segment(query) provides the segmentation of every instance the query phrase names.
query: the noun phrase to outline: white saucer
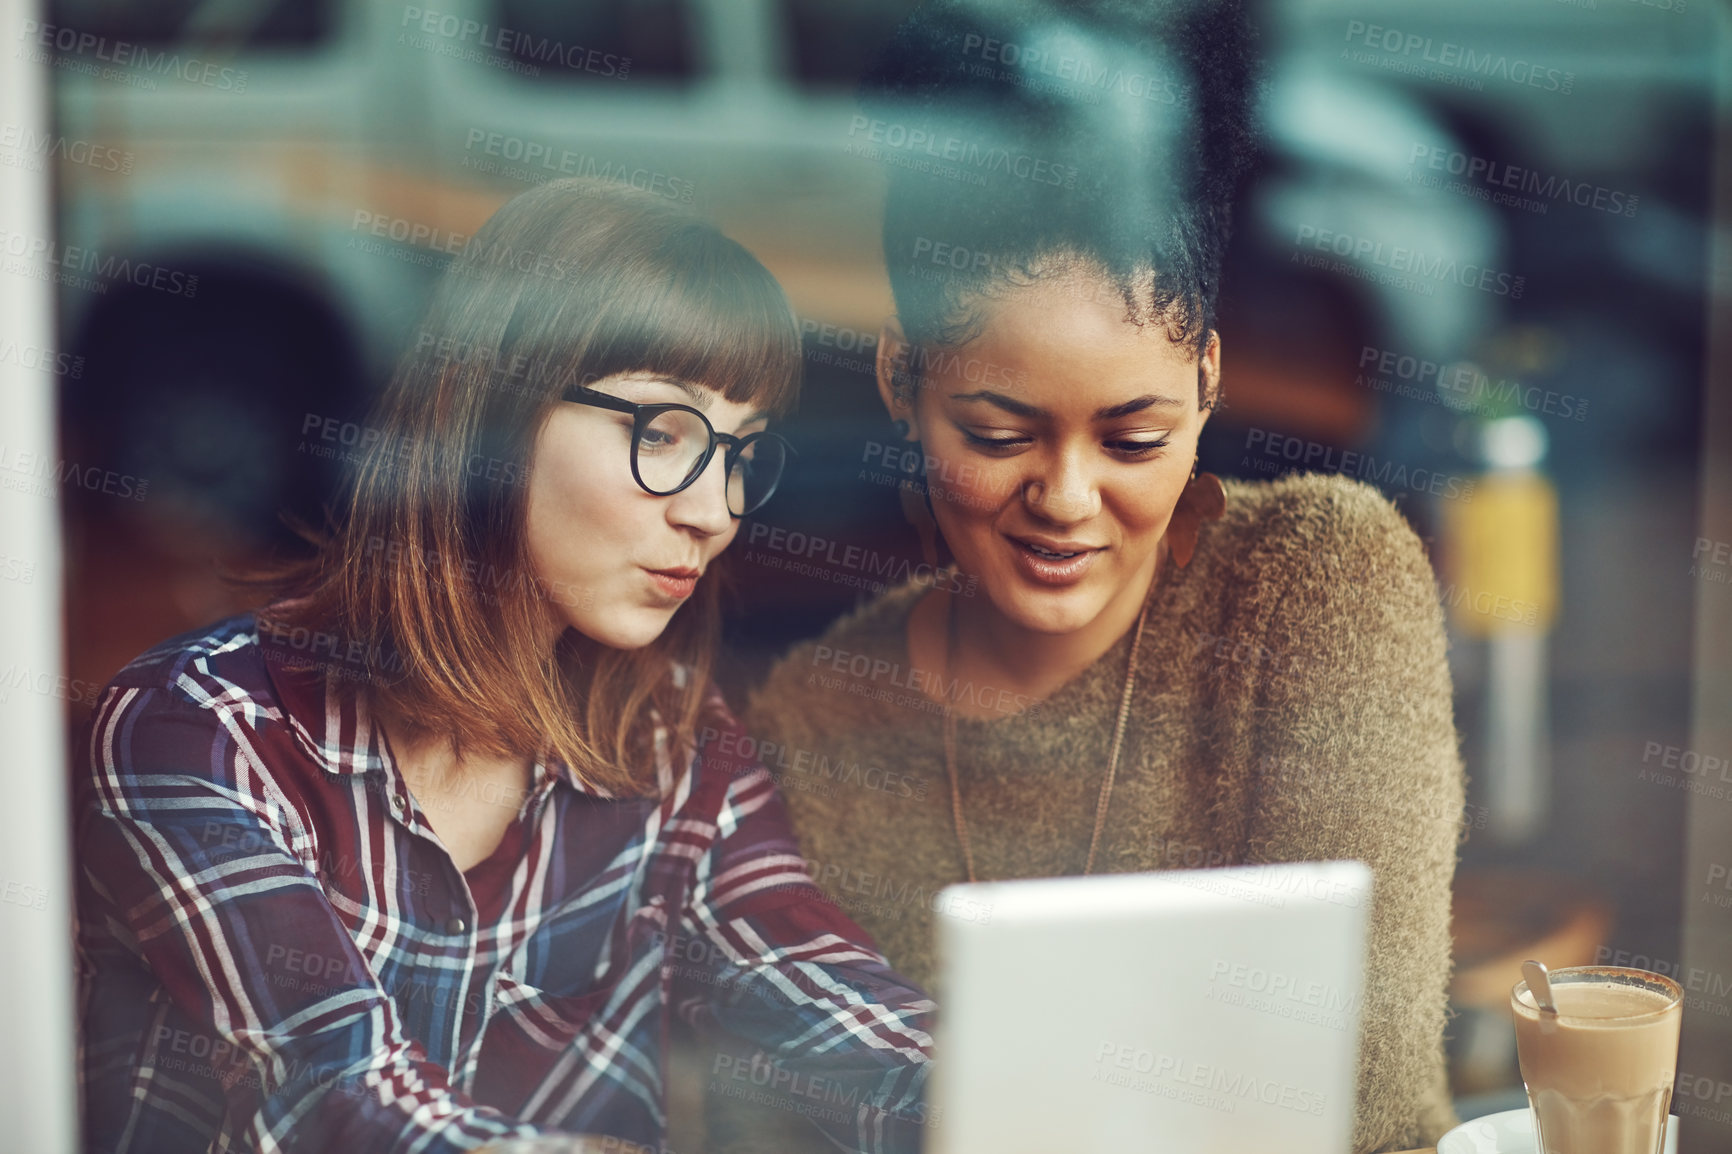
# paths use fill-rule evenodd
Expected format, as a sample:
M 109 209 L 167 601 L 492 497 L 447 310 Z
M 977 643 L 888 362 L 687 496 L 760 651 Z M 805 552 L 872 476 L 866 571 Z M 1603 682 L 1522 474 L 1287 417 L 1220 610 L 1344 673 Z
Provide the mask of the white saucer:
M 1437 1154 L 1537 1154 L 1532 1114 L 1529 1107 L 1487 1115 L 1467 1122 L 1447 1132 L 1438 1143 Z M 1676 1154 L 1677 1127 L 1670 1124 L 1674 1117 L 1668 1123 L 1663 1154 Z

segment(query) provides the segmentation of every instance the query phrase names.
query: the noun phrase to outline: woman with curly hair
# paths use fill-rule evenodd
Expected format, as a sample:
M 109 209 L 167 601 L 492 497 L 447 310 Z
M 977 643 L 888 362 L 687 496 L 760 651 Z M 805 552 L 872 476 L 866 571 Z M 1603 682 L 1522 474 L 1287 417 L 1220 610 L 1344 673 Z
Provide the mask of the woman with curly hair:
M 984 4 L 934 0 L 908 18 L 864 87 L 890 174 L 882 238 L 897 314 L 882 326 L 877 387 L 897 430 L 925 465 L 917 511 L 955 559 L 953 572 L 885 592 L 784 657 L 753 699 L 747 722 L 756 735 L 816 761 L 892 771 L 931 789 L 789 792 L 796 834 L 838 903 L 855 914 L 897 968 L 929 987 L 934 975 L 932 902 L 866 902 L 843 883 L 870 876 L 877 892 L 929 894 L 960 881 L 1356 858 L 1375 872 L 1352 1149 L 1361 1154 L 1432 1143 L 1453 1124 L 1442 1045 L 1450 964 L 1450 894 L 1464 794 L 1441 617 L 1428 561 L 1417 538 L 1387 500 L 1365 484 L 1322 475 L 1230 484 L 1197 472 L 1198 436 L 1220 400 L 1224 336 L 1216 327 L 1218 281 L 1235 192 L 1249 157 L 1250 29 L 1235 0 Z M 731 1149 L 776 1146 L 734 1119 Z

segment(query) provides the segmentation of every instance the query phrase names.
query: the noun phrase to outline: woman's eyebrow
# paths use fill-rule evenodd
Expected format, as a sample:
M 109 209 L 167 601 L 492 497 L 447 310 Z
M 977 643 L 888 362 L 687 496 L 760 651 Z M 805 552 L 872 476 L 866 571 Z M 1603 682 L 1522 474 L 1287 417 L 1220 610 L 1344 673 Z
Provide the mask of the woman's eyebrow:
M 646 379 L 648 383 L 659 383 L 677 387 L 691 398 L 694 406 L 707 413 L 715 395 L 715 390 L 676 378 L 659 376 Z M 759 408 L 740 421 L 736 428 L 744 427 L 760 420 L 767 420 L 769 416 L 768 410 Z
M 1095 420 L 1109 420 L 1133 414 L 1154 407 L 1183 409 L 1184 402 L 1175 398 L 1158 394 L 1146 394 L 1131 400 L 1096 410 L 1093 416 Z M 1041 418 L 1050 415 L 1043 409 L 990 390 L 983 390 L 970 393 L 953 395 L 951 399 L 957 401 L 982 401 L 996 406 L 1016 415 L 1031 418 Z
M 695 407 L 707 413 L 717 393 L 715 389 L 670 376 L 653 375 L 639 378 L 640 383 L 653 384 L 662 384 L 677 388 L 687 396 Z M 768 416 L 767 410 L 759 409 L 740 423 L 743 425 Z
M 688 381 L 670 377 L 657 376 L 649 379 L 654 383 L 666 384 L 678 388 L 690 398 L 694 406 L 707 412 L 714 394 L 712 390 L 705 389 Z
M 982 390 L 977 392 L 962 394 L 953 394 L 950 399 L 956 401 L 982 401 L 1003 409 L 1015 415 L 1031 418 L 1038 418 L 1048 416 L 1046 410 L 990 390 Z
M 656 375 L 626 375 L 610 384 L 599 388 L 594 384 L 584 384 L 584 388 L 629 400 L 633 398 L 621 396 L 621 389 L 631 389 L 635 386 L 664 385 L 679 389 L 693 405 L 701 410 L 707 409 L 712 400 L 708 391 L 676 378 Z
M 1097 410 L 1093 416 L 1098 420 L 1109 420 L 1133 414 L 1151 408 L 1171 408 L 1182 409 L 1186 406 L 1182 400 L 1159 394 L 1147 394 L 1122 403 Z

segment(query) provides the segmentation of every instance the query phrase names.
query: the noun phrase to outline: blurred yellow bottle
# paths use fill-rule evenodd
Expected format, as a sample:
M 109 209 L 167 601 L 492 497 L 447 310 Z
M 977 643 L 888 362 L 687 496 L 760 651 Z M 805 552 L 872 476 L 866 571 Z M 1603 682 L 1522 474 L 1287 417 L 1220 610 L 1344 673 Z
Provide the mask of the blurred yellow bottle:
M 1481 476 L 1470 499 L 1447 502 L 1444 511 L 1449 581 L 1442 595 L 1456 627 L 1467 636 L 1484 637 L 1523 630 L 1547 631 L 1555 618 L 1558 604 L 1558 510 L 1556 490 L 1549 479 L 1535 469 L 1495 469 Z
M 1551 813 L 1548 632 L 1559 611 L 1558 502 L 1555 488 L 1539 467 L 1546 454 L 1546 432 L 1536 419 L 1523 415 L 1488 420 L 1478 431 L 1479 455 L 1486 467 L 1469 499 L 1444 503 L 1445 567 L 1449 582 L 1441 593 L 1458 634 L 1483 642 L 1482 740 L 1470 771 L 1479 779 L 1491 837 L 1512 844 L 1529 841 L 1543 830 Z

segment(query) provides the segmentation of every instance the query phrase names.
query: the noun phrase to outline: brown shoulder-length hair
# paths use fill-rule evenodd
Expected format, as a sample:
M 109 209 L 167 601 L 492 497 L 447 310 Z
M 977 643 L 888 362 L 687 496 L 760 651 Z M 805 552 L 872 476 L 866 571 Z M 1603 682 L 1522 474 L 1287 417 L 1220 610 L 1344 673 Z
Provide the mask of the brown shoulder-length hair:
M 566 762 L 586 783 L 620 797 L 656 790 L 647 713 L 654 708 L 678 748 L 690 746 L 718 640 L 718 575 L 707 575 L 656 642 L 636 651 L 613 650 L 567 629 L 551 656 L 544 650 L 544 600 L 587 596 L 585 591 L 551 586 L 534 573 L 526 543 L 529 463 L 539 430 L 567 387 L 622 372 L 648 371 L 713 387 L 728 399 L 784 414 L 796 400 L 801 362 L 798 322 L 780 285 L 757 259 L 711 224 L 660 198 L 603 181 L 557 180 L 530 189 L 502 205 L 443 274 L 426 315 L 359 437 L 343 496 L 324 530 L 301 529 L 317 549 L 312 557 L 249 575 L 273 600 L 259 615 L 261 625 L 299 637 L 330 637 L 330 665 L 344 665 L 374 714 L 408 735 L 447 735 L 458 748 L 502 757 L 537 752 Z

